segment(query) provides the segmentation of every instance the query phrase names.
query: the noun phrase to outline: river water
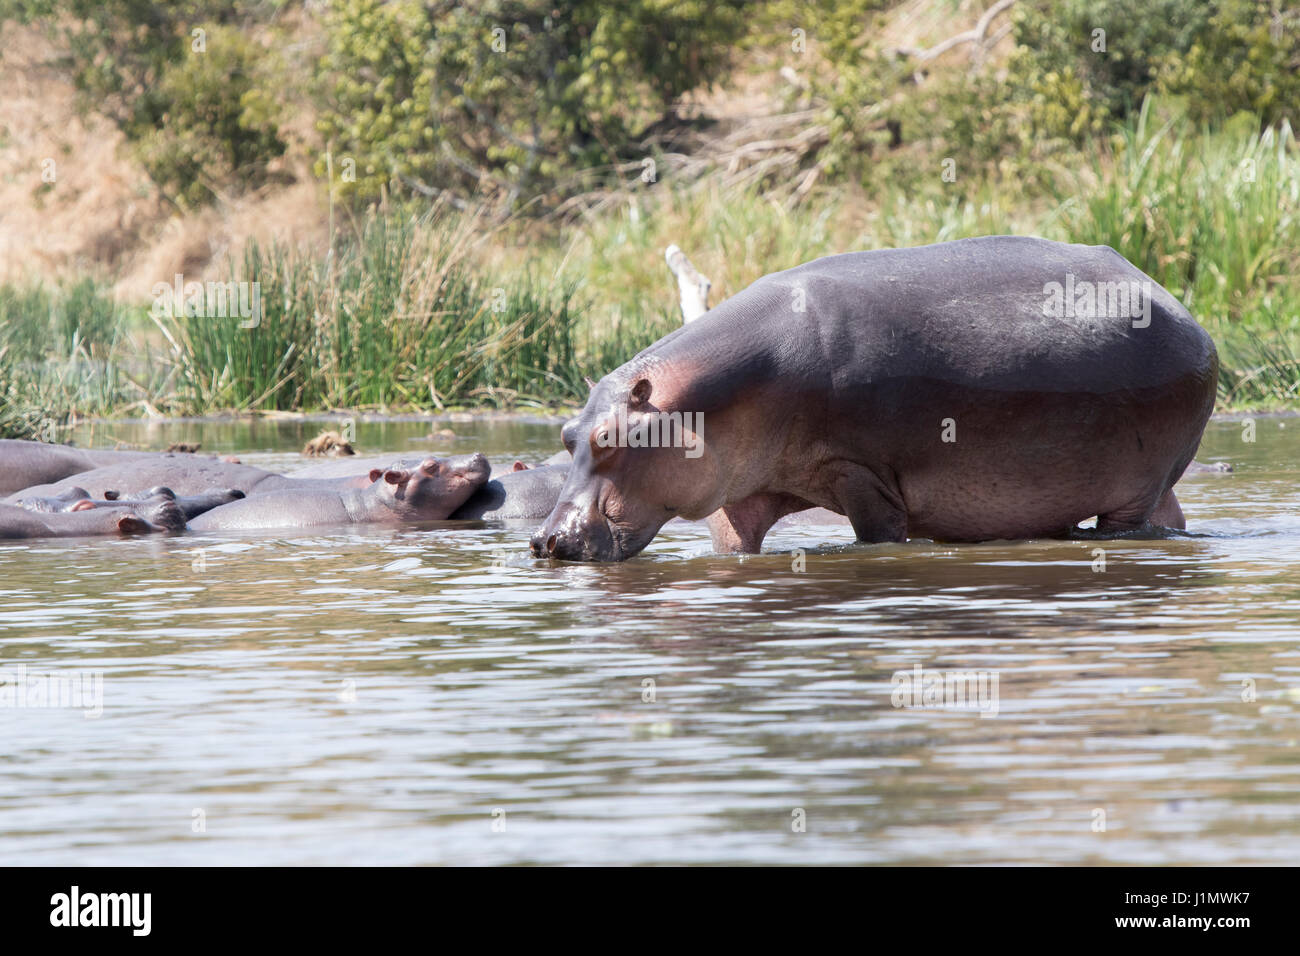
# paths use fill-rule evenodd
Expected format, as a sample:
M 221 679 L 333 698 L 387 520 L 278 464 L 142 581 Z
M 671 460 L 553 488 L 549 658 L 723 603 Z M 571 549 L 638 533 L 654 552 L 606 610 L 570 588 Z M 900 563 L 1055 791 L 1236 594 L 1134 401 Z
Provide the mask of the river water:
M 790 528 L 769 536 L 762 556 L 714 556 L 702 526 L 669 528 L 638 559 L 612 566 L 552 565 L 527 556 L 529 525 L 326 530 L 292 536 L 208 535 L 0 544 L 0 674 L 24 673 L 26 692 L 0 706 L 0 862 L 37 864 L 1300 863 L 1300 419 L 1212 422 L 1199 458 L 1232 462 L 1235 474 L 1191 478 L 1178 487 L 1191 534 L 1165 540 L 856 546 L 847 528 Z M 544 457 L 557 447 L 555 424 L 478 421 L 452 423 L 457 438 L 430 439 L 428 422 L 359 423 L 361 452 L 484 451 L 495 460 Z M 152 447 L 189 439 L 267 467 L 291 468 L 319 422 L 99 426 L 82 443 L 122 438 Z M 66 695 L 60 707 L 40 707 L 39 685 Z

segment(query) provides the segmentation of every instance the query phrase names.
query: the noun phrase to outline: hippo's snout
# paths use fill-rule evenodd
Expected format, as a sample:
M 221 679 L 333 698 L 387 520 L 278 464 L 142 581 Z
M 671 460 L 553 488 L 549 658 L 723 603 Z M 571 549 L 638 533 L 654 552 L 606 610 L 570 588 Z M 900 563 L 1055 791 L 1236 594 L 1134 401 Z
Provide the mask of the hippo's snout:
M 587 511 L 571 507 L 561 511 L 562 504 L 530 539 L 530 551 L 534 557 L 573 561 L 612 561 L 621 559 L 610 525 L 602 515 L 593 508 Z
M 471 454 L 450 459 L 449 463 L 454 473 L 467 481 L 476 488 L 487 482 L 492 468 L 485 455 L 480 452 L 476 452 Z

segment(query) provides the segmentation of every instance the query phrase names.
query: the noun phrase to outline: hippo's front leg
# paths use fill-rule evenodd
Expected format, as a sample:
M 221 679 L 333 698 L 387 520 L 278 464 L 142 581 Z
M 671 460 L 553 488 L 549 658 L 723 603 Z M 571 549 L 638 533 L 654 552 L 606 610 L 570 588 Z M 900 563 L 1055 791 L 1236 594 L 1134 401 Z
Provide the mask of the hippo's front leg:
M 715 550 L 721 553 L 758 553 L 767 532 L 777 520 L 787 515 L 814 507 L 811 503 L 792 495 L 776 493 L 757 493 L 711 513 L 706 520 Z
M 903 542 L 908 538 L 908 523 L 906 509 L 900 492 L 890 487 L 868 468 L 854 464 L 848 466 L 834 484 L 833 489 L 840 511 L 848 517 L 858 540 L 866 543 Z

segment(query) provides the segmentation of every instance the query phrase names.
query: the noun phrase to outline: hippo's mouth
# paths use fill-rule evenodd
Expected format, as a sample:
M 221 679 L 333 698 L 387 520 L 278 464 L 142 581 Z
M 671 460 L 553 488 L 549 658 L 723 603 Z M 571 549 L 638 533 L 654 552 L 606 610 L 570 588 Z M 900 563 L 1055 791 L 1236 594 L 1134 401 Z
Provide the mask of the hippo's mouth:
M 597 553 L 590 548 L 590 537 L 584 540 L 582 561 L 619 562 L 635 557 L 654 539 L 658 529 L 641 529 L 622 524 L 609 516 L 602 506 L 598 506 L 598 513 L 607 530 L 609 546 L 605 553 Z

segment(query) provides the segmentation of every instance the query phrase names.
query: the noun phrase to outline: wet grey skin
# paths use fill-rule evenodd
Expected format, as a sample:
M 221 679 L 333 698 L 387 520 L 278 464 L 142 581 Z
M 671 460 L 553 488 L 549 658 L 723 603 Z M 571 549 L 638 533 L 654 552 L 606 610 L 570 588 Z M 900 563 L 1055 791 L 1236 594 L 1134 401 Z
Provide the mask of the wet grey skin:
M 179 497 L 202 496 L 216 489 L 236 490 L 250 495 L 273 491 L 334 489 L 366 486 L 373 480 L 360 469 L 349 476 L 330 479 L 295 479 L 244 464 L 182 454 L 156 454 L 141 458 L 122 461 L 94 468 L 51 483 L 26 487 L 4 499 L 4 503 L 15 503 L 19 498 L 57 497 L 76 487 L 84 488 L 93 499 L 105 500 L 109 491 L 129 496 L 159 486 L 169 488 Z
M 396 467 L 372 471 L 373 479 L 363 487 L 300 487 L 262 492 L 214 509 L 192 520 L 188 526 L 195 531 L 299 528 L 341 524 L 392 524 L 444 520 L 487 482 L 491 466 L 481 453 L 446 459 L 427 458 L 414 468 Z
M 145 452 L 80 449 L 65 445 L 15 439 L 0 439 L 0 496 L 6 496 L 30 487 L 56 482 L 73 475 L 107 465 L 158 457 L 158 453 Z
M 540 519 L 548 515 L 557 502 L 568 473 L 568 464 L 559 464 L 507 471 L 495 475 L 468 500 L 450 515 L 450 520 L 491 520 Z
M 199 495 L 189 496 L 176 496 L 172 490 L 164 486 L 157 486 L 145 492 L 123 497 L 117 491 L 107 490 L 105 499 L 92 499 L 85 489 L 78 487 L 69 489 L 57 496 L 45 497 L 22 497 L 17 500 L 18 505 L 28 510 L 46 513 L 63 513 L 91 508 L 106 508 L 131 509 L 140 502 L 157 497 L 164 497 L 174 500 L 187 520 L 218 506 L 244 497 L 244 493 L 235 489 L 211 489 Z
M 285 477 L 292 479 L 335 479 L 365 473 L 374 468 L 385 468 L 397 466 L 413 468 L 428 455 L 405 457 L 395 461 L 391 455 L 343 458 L 310 464 L 287 473 Z M 492 463 L 491 480 L 519 469 L 522 462 Z M 555 464 L 558 459 L 554 457 L 541 464 Z M 566 463 L 569 455 L 561 453 Z
M 186 525 L 185 516 L 171 497 L 155 496 L 123 507 L 98 507 L 87 499 L 73 510 L 56 512 L 39 512 L 9 504 L 0 504 L 0 539 L 14 539 L 92 536 L 170 532 L 182 531 Z
M 652 345 L 595 385 L 583 412 L 560 433 L 574 461 L 557 505 L 529 542 L 533 555 L 567 560 L 616 561 L 638 554 L 671 517 L 707 518 L 717 551 L 757 552 L 771 524 L 787 514 L 818 506 L 846 516 L 862 542 L 903 541 L 910 537 L 957 542 L 1061 536 L 1094 515 L 1102 533 L 1185 525 L 1173 486 L 1192 460 L 1214 403 L 1218 361 L 1212 340 L 1175 298 L 1113 250 L 1023 237 L 984 237 L 915 248 L 843 254 L 768 276 Z M 675 412 L 702 415 L 705 423 L 695 458 L 679 447 L 619 447 L 607 437 L 624 414 L 629 425 Z M 1064 314 L 1052 304 L 1062 286 L 1106 294 L 1112 306 L 1074 309 Z M 1117 283 L 1139 291 L 1137 311 L 1114 307 Z
M 199 494 L 179 496 L 170 488 L 163 486 L 156 486 L 148 491 L 125 497 L 121 497 L 115 494 L 109 498 L 109 503 L 121 502 L 128 503 L 161 495 L 173 498 L 186 517 L 187 521 L 222 505 L 245 498 L 245 493 L 237 489 L 223 489 L 211 488 Z

